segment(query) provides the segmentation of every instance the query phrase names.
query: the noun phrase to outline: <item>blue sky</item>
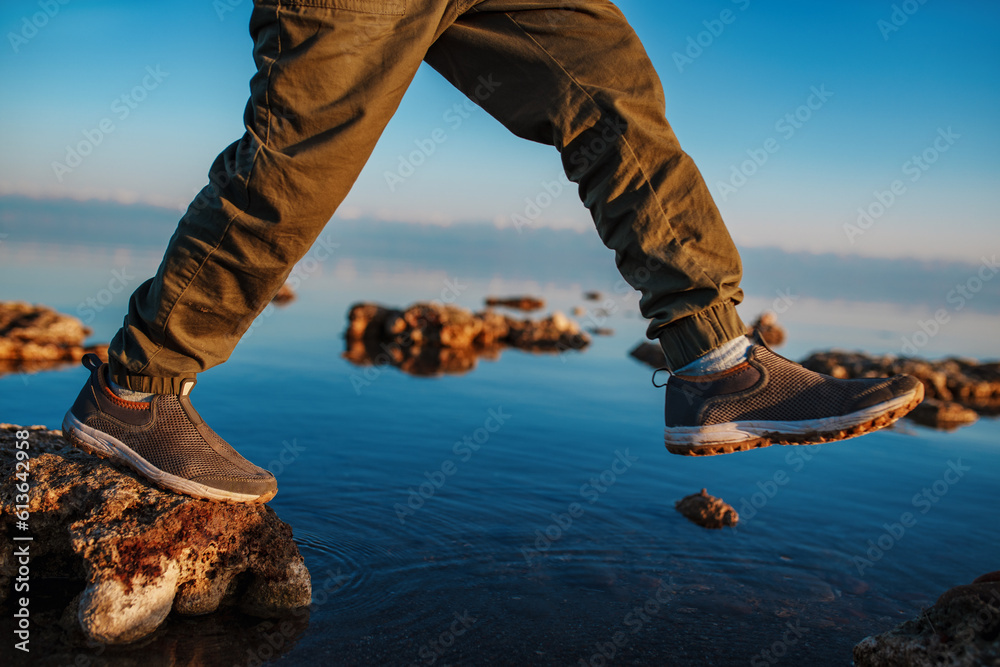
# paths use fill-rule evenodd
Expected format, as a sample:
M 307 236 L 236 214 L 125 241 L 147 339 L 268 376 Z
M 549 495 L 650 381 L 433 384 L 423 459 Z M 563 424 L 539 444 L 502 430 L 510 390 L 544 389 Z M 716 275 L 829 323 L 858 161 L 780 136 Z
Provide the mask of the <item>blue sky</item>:
M 665 3 L 624 0 L 618 3 L 645 43 L 665 86 L 668 116 L 683 145 L 699 165 L 739 244 L 859 255 L 977 260 L 1000 251 L 998 175 L 1000 87 L 1000 4 L 985 0 L 945 3 L 940 0 L 811 2 L 728 0 Z M 0 5 L 0 73 L 5 93 L 0 101 L 0 194 L 141 201 L 181 209 L 202 185 L 213 157 L 241 134 L 241 117 L 253 68 L 247 25 L 251 0 L 223 0 L 232 10 L 221 15 L 212 0 L 148 3 L 74 0 L 6 1 Z M 554 150 L 518 140 L 478 109 L 456 130 L 444 121 L 445 112 L 465 99 L 426 66 L 419 74 L 340 213 L 346 217 L 370 216 L 389 220 L 508 224 L 559 170 Z M 448 138 L 413 176 L 391 192 L 383 174 L 437 128 L 446 128 Z M 591 220 L 573 193 L 567 193 L 543 213 L 538 224 L 587 230 Z M 104 120 L 114 127 L 75 169 L 56 175 L 51 164 L 65 161 L 66 149 L 98 131 Z M 120 96 L 146 80 L 151 90 L 125 116 Z M 858 225 L 859 207 L 873 214 L 865 229 Z M 925 153 L 934 163 L 921 166 L 911 159 Z

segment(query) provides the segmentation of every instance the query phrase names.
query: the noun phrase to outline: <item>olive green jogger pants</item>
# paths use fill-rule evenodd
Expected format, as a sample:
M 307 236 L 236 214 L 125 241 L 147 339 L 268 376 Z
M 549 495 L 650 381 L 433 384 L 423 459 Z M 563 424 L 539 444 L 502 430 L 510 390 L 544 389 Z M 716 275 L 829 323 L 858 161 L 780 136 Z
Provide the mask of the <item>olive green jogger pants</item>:
M 555 146 L 570 180 L 578 184 L 580 195 L 627 283 L 641 291 L 640 310 L 651 322 L 647 334 L 662 341 L 669 367 L 677 368 L 745 331 L 734 306 L 742 300 L 740 258 L 701 175 L 667 124 L 662 86 L 641 43 L 621 12 L 608 0 L 275 0 L 255 2 L 250 24 L 257 70 L 244 116 L 245 134 L 221 153 L 210 169 L 209 182 L 183 216 L 154 278 L 142 284 L 131 297 L 125 323 L 110 345 L 111 369 L 115 382 L 141 392 L 176 393 L 182 380 L 223 362 L 324 228 L 354 182 L 423 60 L 519 137 Z

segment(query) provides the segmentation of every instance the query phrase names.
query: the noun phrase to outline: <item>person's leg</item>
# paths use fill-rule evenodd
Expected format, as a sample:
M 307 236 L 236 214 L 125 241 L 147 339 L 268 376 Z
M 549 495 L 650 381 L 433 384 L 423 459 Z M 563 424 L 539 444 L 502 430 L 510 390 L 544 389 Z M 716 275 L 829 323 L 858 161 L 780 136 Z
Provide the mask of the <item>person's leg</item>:
M 189 402 L 195 374 L 226 360 L 239 340 L 314 241 L 350 189 L 417 70 L 427 49 L 460 11 L 453 0 L 349 0 L 256 2 L 250 24 L 257 68 L 244 118 L 247 133 L 218 156 L 210 171 L 210 182 L 188 209 L 171 240 L 155 277 L 141 285 L 132 296 L 124 325 L 109 347 L 110 368 L 91 355 L 84 361 L 92 375 L 64 420 L 65 435 L 82 449 L 123 462 L 170 490 L 215 500 L 265 502 L 277 492 L 272 474 L 247 461 L 204 423 Z M 154 394 L 137 402 L 135 391 Z
M 181 381 L 225 361 L 249 326 L 278 290 L 296 262 L 306 253 L 352 186 L 416 72 L 428 47 L 457 12 L 448 0 L 345 0 L 341 2 L 283 2 L 256 2 L 250 25 L 258 71 L 251 80 L 251 96 L 244 115 L 246 133 L 217 157 L 209 172 L 209 182 L 183 215 L 155 277 L 141 285 L 132 296 L 124 326 L 112 342 L 109 353 L 113 380 L 124 387 L 145 392 L 177 392 Z
M 814 374 L 743 338 L 745 328 L 734 308 L 742 298 L 740 259 L 707 187 L 690 157 L 682 151 L 667 121 L 661 84 L 639 40 L 619 10 L 608 0 L 483 0 L 448 28 L 429 51 L 426 61 L 518 136 L 557 147 L 568 177 L 575 182 L 605 244 L 612 249 L 623 277 L 641 293 L 640 310 L 651 321 L 647 335 L 660 340 L 672 372 L 695 363 L 724 371 L 700 377 L 672 376 L 666 387 L 667 449 L 684 454 L 724 453 L 780 442 L 813 442 L 841 439 L 886 425 L 917 403 L 923 386 L 911 378 L 850 383 Z M 483 87 L 484 75 L 492 85 Z
M 615 251 L 615 260 L 624 278 L 641 293 L 640 310 L 650 321 L 649 336 L 662 340 L 669 368 L 678 368 L 746 331 L 734 308 L 742 299 L 740 258 L 706 185 L 692 159 L 681 148 L 665 117 L 663 89 L 640 41 L 617 8 L 607 1 L 569 0 L 548 3 L 522 0 L 488 0 L 479 3 L 446 31 L 428 53 L 426 61 L 517 135 L 558 148 L 567 176 L 578 184 L 581 198 L 591 212 L 603 242 Z M 493 76 L 498 84 L 494 93 L 476 95 L 481 75 Z

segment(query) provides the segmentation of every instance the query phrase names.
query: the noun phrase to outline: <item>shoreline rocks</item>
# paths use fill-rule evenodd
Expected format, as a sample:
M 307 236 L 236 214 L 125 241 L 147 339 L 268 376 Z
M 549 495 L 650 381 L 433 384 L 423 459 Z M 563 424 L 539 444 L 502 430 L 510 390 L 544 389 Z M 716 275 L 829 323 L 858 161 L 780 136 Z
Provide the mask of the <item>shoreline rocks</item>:
M 918 618 L 909 620 L 882 634 L 866 637 L 853 648 L 853 657 L 857 667 L 926 667 L 941 665 L 953 667 L 976 667 L 988 665 L 1000 665 L 1000 571 L 981 576 L 970 584 L 953 587 L 940 596 L 933 606 L 923 611 Z
M 16 470 L 16 443 L 28 441 L 28 515 L 31 582 L 53 579 L 77 582 L 82 592 L 71 601 L 67 614 L 89 639 L 111 645 L 134 642 L 154 632 L 172 611 L 182 615 L 201 615 L 229 606 L 259 617 L 277 617 L 311 604 L 311 581 L 290 529 L 267 505 L 213 503 L 159 490 L 129 471 L 79 451 L 63 439 L 60 431 L 4 424 L 0 426 L 0 533 L 7 542 L 26 532 L 15 523 L 16 506 L 23 503 Z M 0 602 L 9 592 L 18 568 L 8 549 L 0 558 Z
M 413 375 L 436 375 L 442 373 L 462 373 L 474 368 L 479 357 L 497 358 L 502 348 L 509 347 L 537 353 L 556 353 L 587 348 L 591 341 L 575 322 L 558 312 L 539 320 L 518 319 L 488 309 L 478 314 L 456 306 L 437 303 L 416 303 L 403 310 L 368 302 L 353 304 L 348 313 L 348 324 L 345 334 L 346 349 L 342 357 L 358 366 L 391 365 Z
M 93 332 L 76 317 L 63 314 L 45 306 L 16 301 L 1 301 L 0 306 L 0 375 L 22 372 L 33 372 L 71 364 L 80 361 L 86 353 L 95 353 L 106 361 L 107 355 L 107 345 L 83 346 L 86 339 Z

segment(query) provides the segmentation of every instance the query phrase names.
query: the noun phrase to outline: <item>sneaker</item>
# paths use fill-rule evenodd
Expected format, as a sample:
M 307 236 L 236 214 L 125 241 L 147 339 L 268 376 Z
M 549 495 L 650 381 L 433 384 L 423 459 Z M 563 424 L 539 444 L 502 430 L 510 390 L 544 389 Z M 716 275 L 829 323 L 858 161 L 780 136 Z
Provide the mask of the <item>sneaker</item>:
M 665 418 L 665 445 L 671 453 L 685 455 L 716 455 L 781 444 L 815 444 L 851 438 L 888 426 L 917 406 L 924 397 L 924 385 L 912 376 L 900 375 L 889 378 L 843 380 L 811 371 L 775 353 L 759 341 L 752 346 L 746 361 L 727 371 L 705 376 L 671 376 L 666 385 Z
M 276 480 L 270 472 L 250 463 L 206 425 L 190 403 L 189 394 L 195 383 L 194 379 L 184 381 L 179 395 L 161 394 L 154 396 L 151 402 L 134 402 L 125 400 L 113 393 L 108 383 L 107 368 L 96 355 L 87 354 L 82 364 L 91 371 L 91 376 L 63 420 L 63 433 L 72 444 L 86 452 L 124 464 L 164 489 L 202 499 L 235 503 L 265 503 L 277 494 Z

